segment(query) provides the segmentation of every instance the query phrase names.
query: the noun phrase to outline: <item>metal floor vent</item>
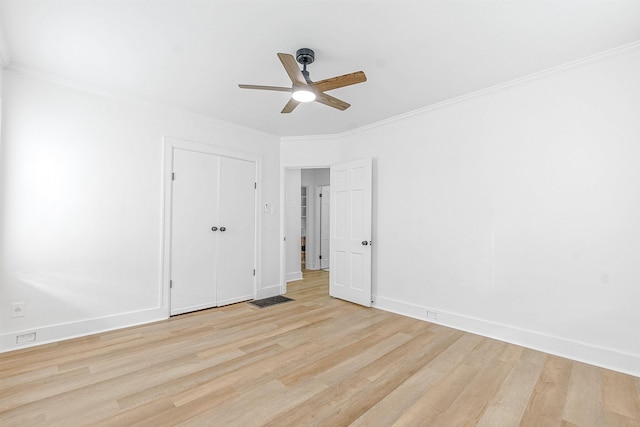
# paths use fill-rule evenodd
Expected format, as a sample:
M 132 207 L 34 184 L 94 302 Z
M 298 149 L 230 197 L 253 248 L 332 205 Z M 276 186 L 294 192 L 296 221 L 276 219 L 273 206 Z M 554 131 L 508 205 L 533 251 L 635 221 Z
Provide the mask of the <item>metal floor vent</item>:
M 290 301 L 295 301 L 292 299 L 281 295 L 257 300 L 255 300 L 247 303 L 257 307 L 262 308 Z

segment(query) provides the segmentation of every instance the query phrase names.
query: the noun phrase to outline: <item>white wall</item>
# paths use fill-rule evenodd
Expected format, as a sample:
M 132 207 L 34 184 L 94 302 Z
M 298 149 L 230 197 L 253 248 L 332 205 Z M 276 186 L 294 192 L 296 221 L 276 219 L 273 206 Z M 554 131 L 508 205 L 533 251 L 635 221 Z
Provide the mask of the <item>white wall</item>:
M 373 283 L 375 306 L 425 319 L 427 309 L 436 312 L 441 323 L 640 376 L 640 196 L 640 48 L 636 47 L 453 102 L 409 116 L 338 137 L 341 161 L 370 157 L 374 159 L 373 231 L 374 251 Z M 288 142 L 281 157 L 302 164 L 313 159 L 313 153 L 307 158 Z
M 286 282 L 303 279 L 301 268 L 301 173 L 300 169 L 287 169 L 285 177 L 285 186 L 286 190 L 285 195 L 285 248 Z
M 325 137 L 313 137 L 305 139 L 304 137 L 284 137 L 281 141 L 281 147 L 280 162 L 282 168 L 304 168 L 327 167 L 340 161 L 340 140 L 333 136 Z
M 279 206 L 279 139 L 197 116 L 154 108 L 93 94 L 9 69 L 4 71 L 2 161 L 4 203 L 2 209 L 3 256 L 0 295 L 0 349 L 15 348 L 15 333 L 23 331 L 36 331 L 41 342 L 164 318 L 168 315 L 167 301 L 163 301 L 162 267 L 163 137 L 168 136 L 245 151 L 261 156 L 260 190 L 263 203 Z M 258 267 L 259 295 L 276 294 L 280 291 L 279 216 L 261 213 L 261 263 Z M 10 319 L 9 311 L 11 302 L 26 302 L 26 317 Z

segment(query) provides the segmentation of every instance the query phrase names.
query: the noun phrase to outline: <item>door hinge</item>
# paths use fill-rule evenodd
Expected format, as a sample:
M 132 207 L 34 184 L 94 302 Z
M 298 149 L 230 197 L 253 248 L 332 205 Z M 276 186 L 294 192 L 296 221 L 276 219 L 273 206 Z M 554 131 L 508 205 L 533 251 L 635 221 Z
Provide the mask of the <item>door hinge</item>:
M 170 282 L 170 289 L 173 288 L 173 284 L 171 279 Z
M 172 173 L 172 181 L 176 180 L 175 179 L 175 173 Z
M 257 182 L 254 182 L 254 189 L 257 189 Z
M 319 195 L 319 197 L 321 197 L 322 199 L 323 196 L 321 192 Z
M 255 268 L 254 270 L 253 268 L 253 276 L 255 276 L 256 272 Z
M 319 259 L 322 259 L 322 255 L 321 256 L 320 254 Z

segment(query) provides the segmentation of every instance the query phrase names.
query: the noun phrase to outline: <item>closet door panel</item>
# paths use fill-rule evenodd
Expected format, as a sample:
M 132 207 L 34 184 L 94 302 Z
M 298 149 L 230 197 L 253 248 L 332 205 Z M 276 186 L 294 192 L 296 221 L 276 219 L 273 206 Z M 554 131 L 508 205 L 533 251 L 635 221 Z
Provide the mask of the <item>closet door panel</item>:
M 217 279 L 218 305 L 224 305 L 254 298 L 255 238 L 255 186 L 256 179 L 254 162 L 236 159 L 220 157 L 220 202 L 219 206 L 220 224 L 225 230 L 219 233 L 220 250 L 218 257 Z
M 172 197 L 171 276 L 172 280 L 171 297 L 171 315 L 178 314 L 210 307 L 217 306 L 215 271 L 218 252 L 218 233 L 211 230 L 212 226 L 218 225 L 219 156 L 179 149 L 175 149 L 173 170 L 175 175 L 173 183 Z

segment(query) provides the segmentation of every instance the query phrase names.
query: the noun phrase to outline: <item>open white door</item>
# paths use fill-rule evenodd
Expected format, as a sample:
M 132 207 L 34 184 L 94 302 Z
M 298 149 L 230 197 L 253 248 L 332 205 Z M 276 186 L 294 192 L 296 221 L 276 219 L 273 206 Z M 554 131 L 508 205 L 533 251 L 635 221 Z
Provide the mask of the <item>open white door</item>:
M 331 166 L 330 193 L 330 237 L 330 295 L 335 297 L 366 306 L 371 306 L 371 203 L 372 181 L 372 159 L 365 159 Z

